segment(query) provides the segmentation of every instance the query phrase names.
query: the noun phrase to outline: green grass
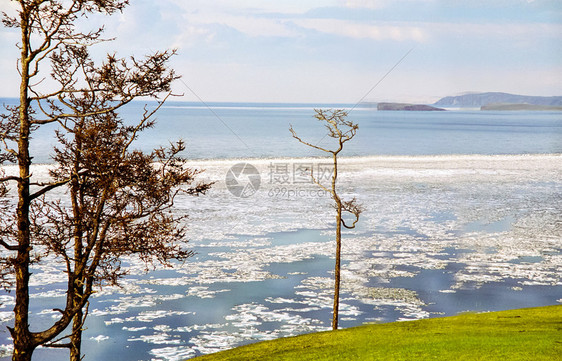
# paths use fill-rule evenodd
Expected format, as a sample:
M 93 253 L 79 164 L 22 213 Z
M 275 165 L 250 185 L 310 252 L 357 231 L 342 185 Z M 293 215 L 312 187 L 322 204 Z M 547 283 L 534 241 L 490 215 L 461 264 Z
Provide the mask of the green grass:
M 369 325 L 332 332 L 323 332 L 257 343 L 210 355 L 195 358 L 196 361 L 257 360 L 401 360 L 499 360 L 505 361 L 520 360 L 562 360 L 562 305 L 477 314 L 469 313 L 452 317 L 425 319 L 416 321 Z

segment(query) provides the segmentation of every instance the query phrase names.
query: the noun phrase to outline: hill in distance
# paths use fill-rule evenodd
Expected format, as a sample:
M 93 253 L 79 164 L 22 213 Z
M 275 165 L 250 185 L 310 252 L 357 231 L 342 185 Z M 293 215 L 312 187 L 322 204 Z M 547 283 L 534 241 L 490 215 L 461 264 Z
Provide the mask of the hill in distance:
M 439 107 L 477 108 L 491 104 L 524 104 L 551 107 L 562 107 L 562 96 L 552 96 L 548 97 L 540 96 L 530 96 L 520 95 L 498 92 L 487 92 L 485 93 L 475 93 L 456 96 L 448 96 L 441 99 L 432 105 Z
M 509 103 L 494 103 L 481 106 L 481 110 L 486 111 L 562 111 L 562 106 L 538 105 L 523 103 L 517 103 L 513 104 Z

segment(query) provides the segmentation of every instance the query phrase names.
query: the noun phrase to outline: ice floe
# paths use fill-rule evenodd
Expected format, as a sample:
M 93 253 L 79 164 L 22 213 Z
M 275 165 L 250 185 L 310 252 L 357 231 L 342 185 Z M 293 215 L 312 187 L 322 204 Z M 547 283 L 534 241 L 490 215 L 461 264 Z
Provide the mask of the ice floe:
M 110 337 L 106 335 L 99 335 L 95 337 L 90 337 L 90 339 L 99 343 L 110 339 Z

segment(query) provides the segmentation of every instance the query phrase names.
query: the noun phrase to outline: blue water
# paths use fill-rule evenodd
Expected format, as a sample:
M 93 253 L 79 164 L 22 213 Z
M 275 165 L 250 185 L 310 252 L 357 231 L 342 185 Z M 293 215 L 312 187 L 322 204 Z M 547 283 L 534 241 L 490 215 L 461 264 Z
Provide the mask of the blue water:
M 493 154 L 517 154 L 562 153 L 562 112 L 493 112 L 471 111 L 423 112 L 381 112 L 369 107 L 359 106 L 350 111 L 348 119 L 360 125 L 355 141 L 346 144 L 343 156 L 387 155 Z M 292 138 L 288 129 L 291 123 L 301 138 L 322 146 L 331 146 L 321 123 L 313 118 L 315 108 L 353 108 L 354 104 L 317 104 L 200 103 L 168 102 L 157 112 L 157 126 L 141 134 L 135 146 L 145 151 L 168 144 L 181 138 L 186 142 L 188 149 L 184 155 L 189 158 L 201 159 L 318 156 L 319 152 L 302 145 Z M 54 124 L 43 127 L 34 133 L 32 147 L 35 163 L 49 163 L 55 141 L 53 135 Z M 121 116 L 128 122 L 136 122 L 143 110 L 145 102 L 135 102 L 122 109 Z M 0 99 L 3 103 L 14 104 L 16 99 Z M 154 107 L 154 103 L 148 102 L 148 108 Z
M 378 155 L 495 154 L 562 153 L 562 112 L 490 112 L 468 111 L 430 112 L 380 112 L 370 108 L 354 108 L 347 118 L 360 125 L 355 140 L 347 144 L 344 155 L 351 156 Z M 189 148 L 189 157 L 195 158 L 264 157 L 289 157 L 318 155 L 318 151 L 310 149 L 293 139 L 288 129 L 291 123 L 301 138 L 320 145 L 330 145 L 323 125 L 313 117 L 315 105 L 210 104 L 210 110 L 202 105 L 182 103 L 165 106 L 159 114 L 157 128 L 141 137 L 142 146 L 153 146 L 181 137 L 186 140 Z M 323 108 L 351 108 L 351 104 L 319 105 Z

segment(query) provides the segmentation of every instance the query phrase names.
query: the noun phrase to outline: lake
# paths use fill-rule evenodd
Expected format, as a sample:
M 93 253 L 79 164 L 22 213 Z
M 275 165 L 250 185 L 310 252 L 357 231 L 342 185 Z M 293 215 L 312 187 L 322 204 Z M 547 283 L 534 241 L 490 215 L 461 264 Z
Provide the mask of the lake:
M 372 322 L 384 322 L 451 315 L 466 311 L 487 311 L 562 303 L 562 112 L 380 112 L 360 105 L 351 111 L 348 118 L 360 124 L 357 138 L 346 144 L 338 185 L 344 198 L 356 197 L 365 208 L 357 229 L 343 232 L 341 328 Z M 218 182 L 206 197 L 178 199 L 174 212 L 189 215 L 189 246 L 198 254 L 174 269 L 158 269 L 145 273 L 143 265 L 133 258 L 125 260 L 131 274 L 122 282 L 122 288 L 106 287 L 92 298 L 84 339 L 85 360 L 111 359 L 138 360 L 178 360 L 258 341 L 329 329 L 331 318 L 334 256 L 334 213 L 329 197 L 297 172 L 305 166 L 322 175 L 328 165 L 321 155 L 292 139 L 288 129 L 290 123 L 301 136 L 317 145 L 330 146 L 320 123 L 312 117 L 314 105 L 288 104 L 211 104 L 169 103 L 158 113 L 158 125 L 141 136 L 135 145 L 144 151 L 181 137 L 186 141 L 191 165 L 205 169 L 204 178 Z M 39 330 L 53 322 L 64 300 L 64 275 L 55 259 L 34 268 L 31 324 Z M 230 168 L 238 164 L 254 167 L 261 183 L 254 191 L 241 196 L 230 192 L 225 181 Z M 54 144 L 49 129 L 34 134 L 35 176 L 44 178 L 49 165 L 48 149 Z M 13 293 L 0 292 L 0 322 L 5 325 L 12 323 Z M 0 360 L 9 359 L 10 342 L 6 328 L 0 330 Z M 67 356 L 64 351 L 38 349 L 35 359 L 58 360 Z M 143 107 L 138 103 L 128 107 L 122 116 L 131 122 Z M 335 104 L 316 107 L 350 108 L 354 105 Z
M 347 118 L 359 124 L 360 129 L 354 141 L 347 144 L 343 156 L 393 155 L 496 154 L 525 154 L 562 153 L 562 112 L 492 112 L 470 111 L 429 112 L 377 111 L 371 107 L 349 104 L 266 104 L 244 103 L 210 103 L 206 105 L 198 103 L 167 102 L 157 114 L 157 125 L 140 136 L 136 146 L 147 151 L 181 138 L 187 142 L 188 150 L 185 156 L 194 159 L 214 159 L 318 156 L 317 152 L 300 144 L 293 139 L 288 129 L 291 124 L 302 137 L 323 145 L 328 145 L 323 126 L 313 117 L 315 108 L 331 108 L 352 109 Z M 54 145 L 53 126 L 41 128 L 35 135 L 32 150 L 35 163 L 50 163 L 49 149 Z M 132 122 L 139 118 L 145 103 L 135 102 L 126 107 L 122 113 L 123 118 Z M 14 105 L 15 99 L 3 98 L 0 102 Z M 149 102 L 149 109 L 154 108 L 154 104 Z

